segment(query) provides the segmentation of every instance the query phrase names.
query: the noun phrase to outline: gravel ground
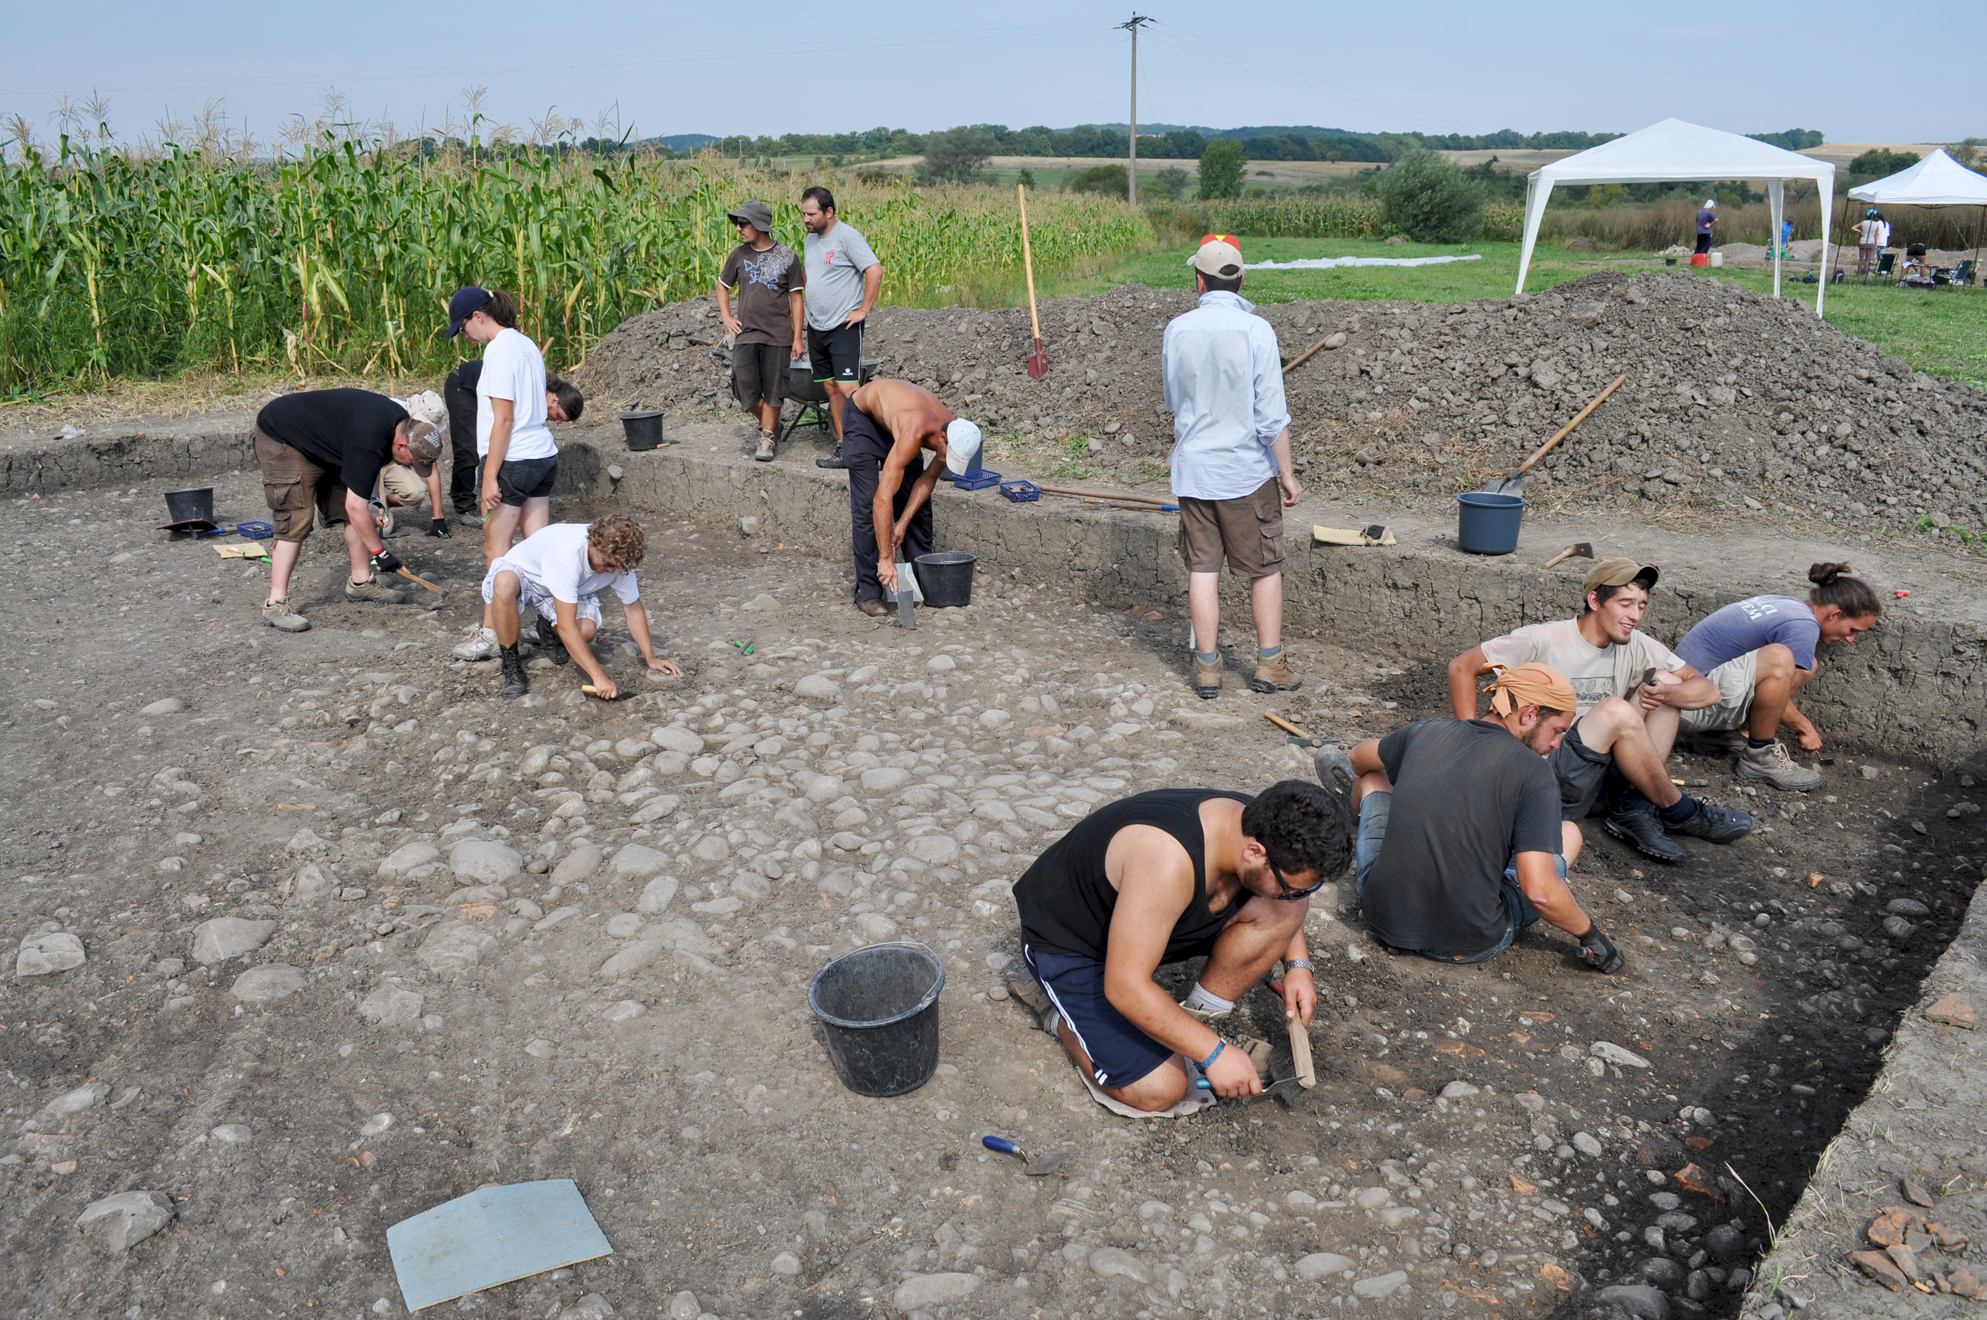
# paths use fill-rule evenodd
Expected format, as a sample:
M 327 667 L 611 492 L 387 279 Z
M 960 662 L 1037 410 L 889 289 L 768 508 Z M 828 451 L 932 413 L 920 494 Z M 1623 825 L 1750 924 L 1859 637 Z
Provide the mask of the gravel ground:
M 736 528 L 652 524 L 644 600 L 686 680 L 645 680 L 609 629 L 614 671 L 641 695 L 610 707 L 579 696 L 575 669 L 535 668 L 531 704 L 500 702 L 494 668 L 449 661 L 482 569 L 472 542 L 395 541 L 415 568 L 453 588 L 443 609 L 354 605 L 335 597 L 343 553 L 314 537 L 297 593 L 316 628 L 288 638 L 258 625 L 263 571 L 151 531 L 162 487 L 29 498 L 0 506 L 17 661 L 5 680 L 7 824 L 0 831 L 0 1052 L 8 1085 L 0 1182 L 10 1313 L 144 1316 L 398 1311 L 386 1227 L 482 1183 L 575 1178 L 616 1254 L 477 1295 L 459 1308 L 501 1316 L 720 1315 L 1108 1316 L 1646 1314 L 1652 1286 L 1677 1313 L 1731 1315 L 1767 1232 L 1758 1197 L 1779 1223 L 1874 1073 L 1886 1035 L 1963 914 L 1984 852 L 1971 780 L 1837 758 L 1825 793 L 1794 801 L 1747 792 L 1719 764 L 1679 757 L 1673 772 L 1763 816 L 1752 839 L 1658 870 L 1597 837 L 1574 881 L 1630 958 L 1612 980 L 1580 970 L 1558 932 L 1530 934 L 1494 964 L 1465 969 L 1385 956 L 1347 908 L 1318 902 L 1310 919 L 1326 995 L 1313 1034 L 1321 1084 L 1294 1103 L 1228 1104 L 1176 1124 L 1110 1118 L 999 988 L 1017 953 L 1009 885 L 1040 848 L 1099 801 L 1166 783 L 1258 787 L 1306 769 L 1240 694 L 1201 704 L 1186 689 L 1171 609 L 1109 615 L 990 569 L 970 610 L 927 612 L 913 635 L 848 608 L 839 565 L 741 542 Z M 890 937 L 923 940 L 946 961 L 941 1074 L 904 1098 L 863 1100 L 838 1087 L 804 1003 L 807 979 L 827 956 Z M 1275 708 L 1342 740 L 1440 711 L 1442 675 L 1299 640 L 1292 652 L 1312 681 Z M 1074 1154 L 1062 1177 L 1035 1181 L 977 1145 L 986 1131 Z M 259 506 L 252 473 L 218 482 L 222 513 Z M 88 603 L 42 580 L 53 563 L 99 582 Z M 1260 992 L 1245 1007 L 1271 1039 L 1281 1016 Z M 79 1233 L 86 1207 L 138 1194 Z M 1954 1164 L 1977 1179 L 1987 1159 L 1971 1146 Z

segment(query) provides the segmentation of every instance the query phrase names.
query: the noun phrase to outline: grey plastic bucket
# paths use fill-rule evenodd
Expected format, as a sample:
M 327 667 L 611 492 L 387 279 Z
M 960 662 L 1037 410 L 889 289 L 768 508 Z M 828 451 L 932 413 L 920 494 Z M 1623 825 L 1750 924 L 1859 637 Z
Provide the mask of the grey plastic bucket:
M 213 521 L 214 487 L 188 488 L 164 493 L 170 522 L 182 522 L 198 520 Z
M 1459 548 L 1468 553 L 1499 555 L 1513 553 L 1517 547 L 1526 502 L 1522 496 L 1478 491 L 1459 493 Z
M 622 413 L 619 418 L 623 423 L 627 446 L 632 451 L 646 451 L 661 447 L 663 443 L 663 413 L 658 410 L 644 410 Z
M 919 1088 L 936 1072 L 939 1047 L 938 1002 L 945 980 L 943 965 L 929 949 L 914 943 L 883 943 L 863 947 L 823 965 L 810 983 L 807 1003 L 822 1024 L 828 1054 L 842 1083 L 856 1094 L 878 1097 L 896 1096 Z
M 918 582 L 924 594 L 924 604 L 929 607 L 962 607 L 970 605 L 972 582 L 977 556 L 967 552 L 949 551 L 920 555 L 914 560 Z

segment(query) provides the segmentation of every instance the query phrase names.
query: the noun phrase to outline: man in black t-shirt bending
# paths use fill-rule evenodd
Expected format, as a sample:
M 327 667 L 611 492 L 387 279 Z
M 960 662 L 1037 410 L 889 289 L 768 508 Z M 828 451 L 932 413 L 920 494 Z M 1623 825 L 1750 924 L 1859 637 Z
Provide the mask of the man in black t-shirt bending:
M 1232 1049 L 1206 1021 L 1225 1013 L 1282 958 L 1286 1012 L 1309 1026 L 1316 995 L 1303 928 L 1310 893 L 1344 870 L 1350 856 L 1349 772 L 1329 790 L 1299 781 L 1283 781 L 1257 796 L 1200 789 L 1157 790 L 1102 806 L 1044 852 L 1014 886 L 1026 960 L 1035 979 L 1009 984 L 1105 1095 L 1139 1112 L 1163 1113 L 1189 1094 L 1191 1059 L 1214 1093 L 1228 1097 L 1260 1094 L 1258 1067 L 1242 1048 Z M 1161 963 L 1207 957 L 1198 982 L 1182 1006 L 1152 979 Z
M 1505 669 L 1489 689 L 1492 710 L 1485 719 L 1420 721 L 1354 747 L 1350 763 L 1360 777 L 1354 789 L 1359 812 L 1358 883 L 1363 917 L 1378 939 L 1391 948 L 1416 952 L 1437 961 L 1483 962 L 1508 948 L 1522 929 L 1542 917 L 1576 937 L 1583 962 L 1610 974 L 1623 964 L 1613 944 L 1583 912 L 1567 885 L 1557 778 L 1546 759 L 1573 723 L 1578 699 L 1569 680 L 1547 665 L 1530 662 Z
M 289 583 L 303 543 L 319 516 L 328 526 L 342 525 L 350 557 L 350 573 L 344 592 L 349 600 L 404 604 L 405 595 L 380 583 L 379 574 L 400 569 L 401 561 L 383 546 L 368 502 L 380 493 L 381 471 L 390 461 L 411 467 L 425 479 L 439 455 L 435 427 L 414 419 L 393 399 L 367 390 L 343 388 L 292 393 L 275 399 L 258 414 L 252 438 L 275 528 L 270 591 L 262 613 L 265 622 L 284 632 L 301 632 L 311 625 L 289 604 Z

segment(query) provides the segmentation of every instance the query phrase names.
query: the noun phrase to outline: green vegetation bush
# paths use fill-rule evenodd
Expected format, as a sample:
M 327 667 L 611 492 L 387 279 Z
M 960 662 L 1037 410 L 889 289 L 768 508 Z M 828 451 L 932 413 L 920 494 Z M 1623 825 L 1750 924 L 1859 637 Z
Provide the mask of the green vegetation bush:
M 1877 177 L 1891 175 L 1919 162 L 1921 157 L 1915 152 L 1894 152 L 1884 148 L 1874 148 L 1855 157 L 1849 164 L 1847 171 L 1850 175 Z
M 1753 139 L 1791 151 L 1801 151 L 1821 146 L 1825 139 L 1824 134 L 1819 131 L 1796 128 L 1777 133 L 1749 134 Z
M 927 138 L 925 154 L 918 171 L 920 181 L 927 184 L 944 183 L 970 183 L 978 180 L 992 152 L 990 139 L 978 131 L 967 128 L 957 128 L 931 135 Z
M 1200 159 L 1198 196 L 1203 200 L 1237 199 L 1242 194 L 1245 168 L 1244 148 L 1240 142 L 1232 139 L 1218 139 L 1208 144 Z
M 1177 202 L 1181 200 L 1192 179 L 1183 168 L 1173 166 L 1160 171 L 1155 177 L 1154 183 L 1167 202 Z
M 1129 190 L 1128 166 L 1121 164 L 1095 166 L 1067 176 L 1065 188 L 1073 192 L 1099 194 L 1110 196 L 1126 197 Z
M 1417 242 L 1458 243 L 1476 236 L 1483 230 L 1484 204 L 1481 192 L 1457 164 L 1433 152 L 1421 151 L 1406 155 L 1378 178 L 1377 187 L 1388 224 Z

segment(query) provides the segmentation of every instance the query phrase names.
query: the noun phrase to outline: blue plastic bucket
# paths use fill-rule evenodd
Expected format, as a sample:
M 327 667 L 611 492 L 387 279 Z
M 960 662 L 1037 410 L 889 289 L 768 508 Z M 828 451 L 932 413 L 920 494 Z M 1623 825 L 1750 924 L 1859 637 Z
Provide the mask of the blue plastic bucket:
M 1513 553 L 1517 547 L 1526 502 L 1522 496 L 1478 491 L 1459 493 L 1459 548 L 1468 553 L 1500 555 Z

